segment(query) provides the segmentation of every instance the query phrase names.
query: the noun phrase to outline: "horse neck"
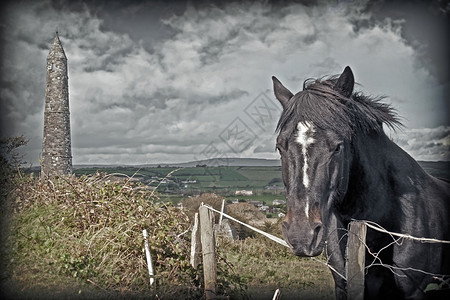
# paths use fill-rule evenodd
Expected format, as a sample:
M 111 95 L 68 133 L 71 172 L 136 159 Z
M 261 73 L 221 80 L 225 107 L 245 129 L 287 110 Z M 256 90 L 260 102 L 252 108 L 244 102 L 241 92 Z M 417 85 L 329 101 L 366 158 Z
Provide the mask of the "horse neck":
M 401 210 L 401 197 L 423 183 L 428 180 L 428 176 L 413 158 L 411 157 L 393 142 L 383 133 L 373 133 L 355 136 L 352 143 L 353 153 L 350 170 L 350 177 L 348 189 L 346 197 L 349 204 L 349 212 L 352 218 L 370 218 L 374 220 L 392 217 L 388 214 Z

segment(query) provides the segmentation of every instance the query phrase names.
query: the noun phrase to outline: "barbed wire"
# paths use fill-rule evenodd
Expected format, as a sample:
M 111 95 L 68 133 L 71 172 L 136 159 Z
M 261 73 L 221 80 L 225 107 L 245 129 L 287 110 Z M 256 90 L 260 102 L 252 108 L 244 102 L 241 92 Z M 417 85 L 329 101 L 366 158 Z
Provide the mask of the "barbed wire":
M 374 222 L 365 220 L 351 220 L 364 223 L 368 227 L 391 236 L 392 240 L 393 241 L 384 246 L 376 252 L 373 252 L 367 244 L 365 240 L 363 240 L 358 236 L 359 241 L 361 242 L 367 251 L 374 259 L 363 268 L 367 271 L 370 267 L 379 266 L 387 268 L 395 275 L 401 277 L 407 277 L 407 275 L 399 273 L 399 271 L 418 272 L 431 276 L 435 279 L 448 284 L 448 279 L 443 279 L 450 276 L 450 274 L 437 274 L 416 268 L 395 266 L 383 263 L 380 257 L 380 254 L 391 246 L 395 245 L 402 246 L 404 239 L 408 239 L 422 242 L 423 243 L 437 243 L 450 244 L 450 241 L 431 238 L 419 238 L 411 235 L 392 232 L 388 231 L 380 225 Z M 286 242 L 285 240 L 256 228 L 237 219 L 223 212 L 219 211 L 208 205 L 202 203 L 202 206 L 204 206 L 210 210 L 221 215 L 246 227 L 261 234 L 285 247 L 291 248 Z M 325 251 L 326 261 L 323 261 L 314 257 L 309 258 L 322 264 L 326 265 L 329 269 L 347 282 L 351 280 L 337 270 L 330 263 L 331 258 L 336 252 L 332 250 L 330 253 L 330 244 L 325 241 Z M 341 230 L 346 232 L 339 238 L 336 246 L 339 247 L 339 244 L 352 232 L 345 228 L 336 228 L 327 235 L 329 236 L 337 231 Z
M 233 221 L 234 221 L 248 228 L 257 232 L 278 243 L 286 247 L 291 248 L 286 242 L 285 240 L 254 227 L 241 221 L 234 218 L 227 214 L 217 210 L 210 206 L 202 203 L 202 206 L 206 207 L 212 211 L 222 215 Z M 344 275 L 337 271 L 333 266 L 328 263 L 329 261 L 328 259 L 324 262 L 314 257 L 311 257 L 310 259 L 318 262 L 325 265 L 329 268 L 339 276 L 345 280 L 346 279 Z
M 373 258 L 371 262 L 365 264 L 367 265 L 363 268 L 367 271 L 370 267 L 379 266 L 389 269 L 395 276 L 402 277 L 409 277 L 405 274 L 398 273 L 401 271 L 406 272 L 417 272 L 433 277 L 433 278 L 442 282 L 447 283 L 449 279 L 445 279 L 446 277 L 450 277 L 450 274 L 439 274 L 426 271 L 421 269 L 410 267 L 401 267 L 383 263 L 380 257 L 381 253 L 390 247 L 394 245 L 402 246 L 405 239 L 419 241 L 422 243 L 441 243 L 445 244 L 450 243 L 449 241 L 430 238 L 420 238 L 412 236 L 408 234 L 402 234 L 388 231 L 380 225 L 374 222 L 365 220 L 353 220 L 364 224 L 368 227 L 377 231 L 388 234 L 392 239 L 392 241 L 380 249 L 376 252 L 373 252 L 367 244 L 365 240 L 363 240 L 357 235 L 358 238 L 367 251 Z M 349 229 L 348 232 L 353 234 Z
M 391 232 L 387 230 L 378 224 L 374 222 L 365 220 L 352 220 L 362 222 L 367 226 L 371 228 L 380 232 L 386 233 L 392 236 L 397 236 L 403 238 L 420 241 L 423 243 L 441 243 L 450 244 L 450 241 L 431 238 L 419 237 L 415 237 L 408 234 L 403 234 L 399 233 Z

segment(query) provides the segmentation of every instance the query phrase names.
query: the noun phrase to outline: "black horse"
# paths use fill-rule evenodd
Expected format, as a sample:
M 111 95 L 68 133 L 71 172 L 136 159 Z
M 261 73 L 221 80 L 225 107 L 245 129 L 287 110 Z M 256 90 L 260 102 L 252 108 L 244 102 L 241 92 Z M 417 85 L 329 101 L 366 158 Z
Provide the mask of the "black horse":
M 282 226 L 284 238 L 296 256 L 317 256 L 326 250 L 330 265 L 338 272 L 334 272 L 336 299 L 346 299 L 346 280 L 336 273 L 345 274 L 345 251 L 347 236 L 346 228 L 352 220 L 366 220 L 377 223 L 388 231 L 442 240 L 450 240 L 449 215 L 449 184 L 426 173 L 417 162 L 387 137 L 383 130 L 383 124 L 392 127 L 401 126 L 397 116 L 389 105 L 381 103 L 381 98 L 373 98 L 354 92 L 354 77 L 351 69 L 347 66 L 342 74 L 318 80 L 306 80 L 302 91 L 294 95 L 273 76 L 275 97 L 282 103 L 283 110 L 278 126 L 277 148 L 281 156 L 283 181 L 286 188 L 287 213 Z M 366 264 L 373 263 L 366 271 L 364 297 L 370 299 L 420 299 L 429 296 L 430 283 L 444 279 L 450 274 L 450 249 L 448 244 L 438 243 L 428 243 L 407 239 L 394 244 L 392 236 L 368 228 L 366 243 L 371 253 L 378 253 L 379 260 L 374 261 L 373 257 L 366 253 Z

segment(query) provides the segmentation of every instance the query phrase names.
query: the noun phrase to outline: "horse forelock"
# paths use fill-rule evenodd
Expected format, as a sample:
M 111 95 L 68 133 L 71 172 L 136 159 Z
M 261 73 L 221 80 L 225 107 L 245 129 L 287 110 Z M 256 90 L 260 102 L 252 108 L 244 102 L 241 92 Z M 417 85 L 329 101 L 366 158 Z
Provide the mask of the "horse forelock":
M 321 129 L 334 131 L 345 138 L 350 139 L 355 132 L 360 130 L 366 133 L 373 131 L 378 132 L 383 132 L 382 123 L 387 124 L 389 127 L 394 128 L 402 126 L 396 113 L 390 105 L 380 102 L 384 97 L 369 97 L 360 92 L 354 93 L 348 99 L 333 89 L 337 77 L 333 76 L 326 79 L 309 79 L 304 82 L 304 90 L 293 96 L 284 109 L 277 126 L 277 131 L 281 131 L 287 123 L 292 122 L 295 124 L 308 122 Z

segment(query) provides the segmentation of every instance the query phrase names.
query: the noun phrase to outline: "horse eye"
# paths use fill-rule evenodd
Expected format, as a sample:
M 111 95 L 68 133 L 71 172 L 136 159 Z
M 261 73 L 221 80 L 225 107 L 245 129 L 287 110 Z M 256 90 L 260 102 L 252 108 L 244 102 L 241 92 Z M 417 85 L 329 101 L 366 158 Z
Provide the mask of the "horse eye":
M 343 145 L 342 144 L 338 144 L 335 149 L 335 150 L 336 153 L 340 152 L 343 147 Z

